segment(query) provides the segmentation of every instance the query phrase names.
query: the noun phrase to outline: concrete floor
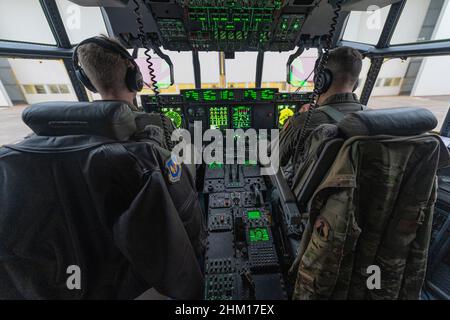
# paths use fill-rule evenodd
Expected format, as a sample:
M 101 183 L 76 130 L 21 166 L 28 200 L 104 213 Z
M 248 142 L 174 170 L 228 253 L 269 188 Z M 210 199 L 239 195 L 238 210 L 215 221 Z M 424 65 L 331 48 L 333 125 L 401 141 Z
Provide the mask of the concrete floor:
M 401 107 L 410 106 L 425 107 L 432 111 L 439 120 L 439 124 L 435 131 L 439 131 L 442 125 L 450 106 L 450 96 L 423 97 L 393 96 L 389 97 L 372 97 L 369 103 L 369 107 L 376 109 L 381 108 Z M 16 106 L 9 108 L 0 108 L 0 145 L 14 143 L 20 140 L 32 131 L 21 121 L 21 113 L 26 106 Z
M 14 106 L 16 107 L 4 108 L 0 108 L 0 146 L 4 144 L 9 144 L 14 143 L 20 140 L 31 132 L 31 131 L 22 121 L 21 115 L 26 106 Z
M 440 131 L 446 116 L 449 110 L 450 106 L 450 96 L 439 96 L 421 97 L 399 96 L 389 97 L 372 97 L 369 102 L 369 107 L 376 109 L 382 108 L 403 107 L 421 107 L 429 109 L 435 115 L 439 122 L 438 126 L 434 131 Z

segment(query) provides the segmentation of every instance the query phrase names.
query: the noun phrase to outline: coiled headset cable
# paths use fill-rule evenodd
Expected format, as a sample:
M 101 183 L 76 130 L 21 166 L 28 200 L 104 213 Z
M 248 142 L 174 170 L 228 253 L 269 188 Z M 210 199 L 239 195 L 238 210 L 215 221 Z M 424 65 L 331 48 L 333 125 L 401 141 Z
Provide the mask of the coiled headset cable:
M 335 4 L 334 12 L 331 25 L 326 39 L 326 43 L 323 50 L 323 54 L 318 57 L 319 61 L 316 72 L 318 74 L 322 74 L 327 64 L 337 26 L 340 13 L 342 10 L 342 4 L 343 0 L 337 0 Z M 296 138 L 291 141 L 290 150 L 296 147 L 298 152 L 303 153 L 305 144 L 305 139 L 307 131 L 309 128 L 311 120 L 313 110 L 318 108 L 318 103 L 320 96 L 319 90 L 316 84 L 314 90 L 310 97 L 309 105 L 311 106 L 307 112 L 305 122 Z M 319 77 L 316 77 L 317 80 Z
M 146 38 L 144 25 L 141 13 L 140 11 L 141 7 L 139 0 L 133 0 L 135 7 L 133 11 L 136 17 L 136 21 L 138 25 L 138 37 L 140 41 L 141 45 L 145 50 L 144 53 L 146 57 L 147 66 L 151 84 L 152 88 L 156 98 L 156 103 L 159 110 L 160 120 L 162 125 L 166 147 L 170 150 L 173 148 L 171 137 L 166 121 L 166 119 L 161 111 L 161 99 L 153 63 L 151 53 L 150 55 L 151 50 Z

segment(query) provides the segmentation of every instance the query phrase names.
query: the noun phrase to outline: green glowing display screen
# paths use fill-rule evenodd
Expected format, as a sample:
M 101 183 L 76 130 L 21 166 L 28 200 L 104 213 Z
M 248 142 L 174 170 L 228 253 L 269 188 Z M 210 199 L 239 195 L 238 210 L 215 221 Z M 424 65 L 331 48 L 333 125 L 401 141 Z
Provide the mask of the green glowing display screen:
M 272 89 L 265 89 L 260 92 L 261 96 L 261 100 L 273 100 L 276 92 Z
M 267 228 L 250 228 L 249 231 L 250 242 L 256 242 L 269 241 L 269 233 Z
M 163 107 L 162 109 L 161 107 L 161 112 L 170 119 L 171 119 L 174 124 L 176 128 L 181 128 L 182 126 L 183 119 L 182 112 L 181 108 L 167 108 Z
M 228 108 L 226 107 L 212 107 L 209 109 L 210 121 L 210 128 L 213 129 L 223 130 L 228 128 Z
M 296 109 L 296 105 L 278 105 L 278 124 L 281 129 L 285 124 L 287 120 L 293 116 L 294 116 Z
M 206 90 L 204 91 L 203 92 L 203 97 L 204 101 L 210 102 L 211 101 L 217 101 L 218 99 L 217 95 L 217 91 L 213 90 Z
M 183 93 L 183 94 L 186 101 L 191 102 L 199 102 L 200 100 L 200 92 L 193 90 L 188 90 Z
M 247 100 L 257 100 L 257 91 L 252 89 L 247 89 L 249 90 L 244 90 L 244 99 Z
M 232 110 L 232 118 L 233 128 L 236 129 L 247 129 L 251 127 L 252 126 L 252 122 L 251 120 L 252 116 L 252 112 L 251 107 L 245 106 L 234 106 Z
M 251 210 L 253 211 L 248 211 L 247 214 L 248 219 L 252 220 L 256 220 L 261 218 L 261 212 L 258 210 Z
M 233 91 L 229 90 L 222 90 L 220 93 L 220 99 L 223 101 L 233 101 L 235 100 L 235 96 Z

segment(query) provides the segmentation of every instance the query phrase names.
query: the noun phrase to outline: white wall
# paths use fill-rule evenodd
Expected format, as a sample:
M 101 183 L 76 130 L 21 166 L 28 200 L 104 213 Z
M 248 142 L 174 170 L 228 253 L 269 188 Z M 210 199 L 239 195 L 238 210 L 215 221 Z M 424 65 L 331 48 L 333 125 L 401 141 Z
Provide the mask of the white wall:
M 8 95 L 4 87 L 2 82 L 0 80 L 0 107 L 3 107 L 12 106 L 12 103 L 8 96 Z
M 226 77 L 227 82 L 255 82 L 256 69 L 257 53 L 255 52 L 235 52 L 235 59 L 226 59 L 225 62 Z M 218 66 L 210 66 L 212 67 L 218 68 Z
M 424 22 L 431 0 L 408 0 L 397 25 L 396 30 L 393 35 L 391 42 L 391 44 L 396 44 L 413 43 L 417 42 L 418 38 Z
M 450 84 L 447 77 L 450 75 L 450 56 L 444 56 L 442 57 L 432 57 L 424 59 L 411 95 L 415 96 L 450 95 Z M 433 35 L 433 39 L 437 39 L 448 38 L 448 30 L 450 30 L 450 1 L 447 0 L 444 6 L 435 31 Z
M 219 56 L 218 52 L 199 52 L 199 57 L 201 68 L 201 77 L 202 83 L 220 83 Z
M 409 64 L 409 60 L 405 61 L 398 59 L 394 59 L 392 60 L 388 60 L 384 62 L 382 67 L 380 71 L 378 79 L 383 78 L 403 78 L 406 74 Z M 401 85 L 394 87 L 395 86 L 383 87 L 385 86 L 376 87 L 373 94 L 375 96 L 386 96 L 399 95 L 401 87 Z
M 28 84 L 33 85 L 40 84 L 44 85 L 53 84 L 65 84 L 69 86 L 70 94 L 28 94 L 24 92 L 27 101 L 29 104 L 48 101 L 76 101 L 77 98 L 71 85 L 71 83 L 64 65 L 60 60 L 44 60 L 22 59 L 8 59 L 14 73 L 19 84 L 24 85 Z
M 436 75 L 450 74 L 450 61 L 448 57 L 425 59 L 417 80 L 413 95 L 423 95 L 446 94 L 450 94 L 450 88 L 442 78 Z M 420 33 L 431 0 L 409 0 L 406 5 L 396 29 L 391 42 L 393 44 L 400 44 L 416 42 Z M 374 44 L 378 41 L 381 31 L 375 28 L 368 28 L 367 21 L 372 18 L 365 12 L 353 12 L 350 17 L 344 37 L 344 39 Z M 410 61 L 405 62 L 398 59 L 386 61 L 383 65 L 379 74 L 378 79 L 385 78 L 404 78 Z M 442 17 L 437 29 L 446 36 L 440 35 L 436 35 L 432 38 L 448 38 L 448 30 L 450 30 L 450 11 L 447 0 L 445 11 L 445 16 Z M 399 95 L 401 86 L 393 87 L 387 87 L 382 86 L 375 87 L 372 93 L 373 96 L 384 96 Z M 383 26 L 389 10 L 387 7 L 380 10 L 379 13 Z M 365 62 L 362 74 L 365 78 L 369 65 Z
M 393 36 L 391 43 L 394 44 L 402 44 L 406 43 L 417 42 L 418 37 L 422 28 L 424 21 L 431 0 L 409 0 L 406 5 Z M 406 74 L 409 64 L 409 60 L 405 61 L 399 59 L 395 59 L 384 62 L 379 74 L 378 79 L 385 78 L 404 78 Z M 401 85 L 394 87 L 375 87 L 372 94 L 374 96 L 388 96 L 397 95 L 400 93 Z

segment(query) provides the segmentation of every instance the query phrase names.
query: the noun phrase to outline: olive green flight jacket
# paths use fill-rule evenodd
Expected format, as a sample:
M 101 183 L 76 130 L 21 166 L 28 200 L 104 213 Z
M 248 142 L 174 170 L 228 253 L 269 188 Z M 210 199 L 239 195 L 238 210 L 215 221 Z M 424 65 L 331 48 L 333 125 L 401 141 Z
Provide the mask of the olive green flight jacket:
M 418 299 L 425 275 L 431 231 L 434 206 L 436 199 L 436 173 L 438 168 L 450 165 L 449 153 L 438 136 L 427 134 L 413 137 L 401 137 L 381 136 L 352 138 L 345 142 L 328 174 L 315 193 L 311 201 L 309 220 L 300 245 L 298 256 L 291 269 L 297 275 L 293 299 Z M 380 287 L 377 289 L 376 268 L 380 271 Z

